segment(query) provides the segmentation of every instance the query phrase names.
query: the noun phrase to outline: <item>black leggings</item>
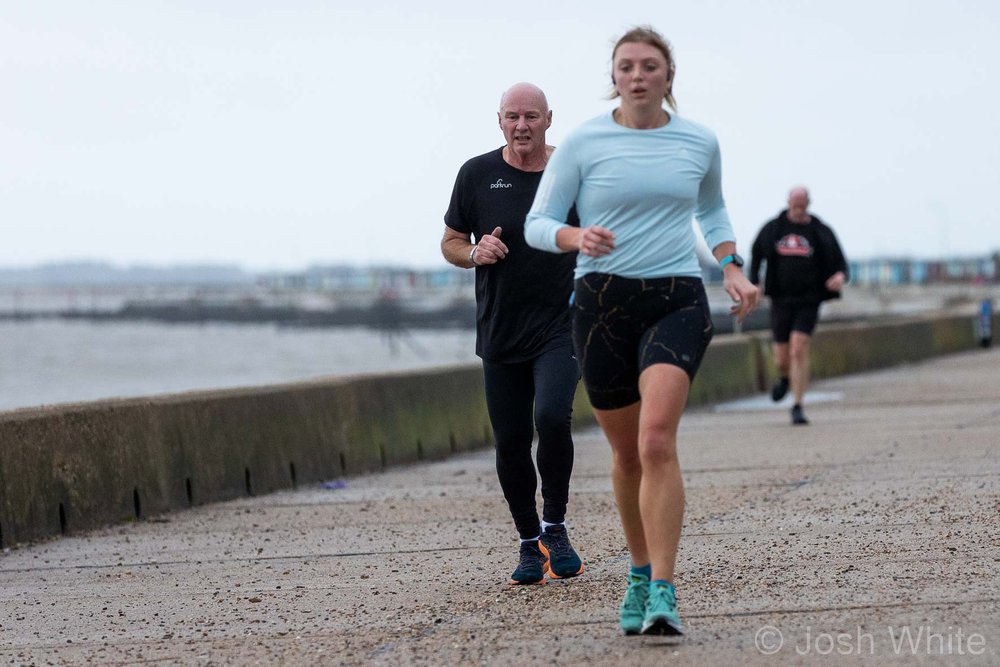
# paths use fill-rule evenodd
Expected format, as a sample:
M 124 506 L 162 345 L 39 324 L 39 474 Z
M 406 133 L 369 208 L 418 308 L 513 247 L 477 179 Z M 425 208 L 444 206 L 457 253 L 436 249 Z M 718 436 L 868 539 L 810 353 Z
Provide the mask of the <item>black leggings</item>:
M 571 427 L 572 403 L 580 373 L 569 341 L 566 345 L 550 350 L 531 360 L 508 364 L 483 361 L 486 399 L 496 444 L 496 466 L 501 487 L 521 539 L 530 539 L 539 535 L 540 527 L 535 498 L 537 478 L 531 452 L 535 428 L 538 432 L 537 465 L 541 481 L 544 521 L 557 524 L 564 520 L 574 455 Z

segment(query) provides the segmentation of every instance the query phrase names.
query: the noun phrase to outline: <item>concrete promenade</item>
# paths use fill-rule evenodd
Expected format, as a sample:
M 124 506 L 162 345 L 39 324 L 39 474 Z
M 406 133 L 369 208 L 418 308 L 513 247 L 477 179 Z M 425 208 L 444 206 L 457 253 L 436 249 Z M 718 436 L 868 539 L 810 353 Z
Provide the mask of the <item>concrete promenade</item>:
M 515 564 L 516 542 L 488 451 L 347 480 L 338 488 L 310 488 L 212 505 L 7 551 L 0 558 L 0 664 L 380 665 L 495 665 L 1000 664 L 1000 351 L 975 351 L 896 369 L 817 382 L 809 427 L 789 427 L 787 407 L 771 407 L 766 400 L 689 411 L 682 422 L 680 448 L 688 496 L 677 583 L 680 611 L 690 633 L 681 640 L 621 636 L 616 625 L 627 562 L 611 492 L 608 447 L 596 429 L 579 433 L 569 521 L 573 541 L 588 565 L 584 576 L 543 586 L 509 587 L 506 579 Z

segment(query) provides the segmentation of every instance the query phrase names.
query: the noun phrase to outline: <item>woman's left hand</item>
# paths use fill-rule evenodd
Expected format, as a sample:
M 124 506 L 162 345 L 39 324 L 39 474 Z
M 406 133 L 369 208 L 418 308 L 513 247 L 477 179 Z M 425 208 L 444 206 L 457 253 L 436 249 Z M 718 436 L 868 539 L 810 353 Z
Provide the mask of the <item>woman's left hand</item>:
M 759 300 L 759 288 L 751 283 L 737 266 L 731 268 L 727 266 L 724 270 L 724 278 L 723 285 L 725 290 L 734 302 L 730 309 L 730 313 L 740 324 L 757 308 Z

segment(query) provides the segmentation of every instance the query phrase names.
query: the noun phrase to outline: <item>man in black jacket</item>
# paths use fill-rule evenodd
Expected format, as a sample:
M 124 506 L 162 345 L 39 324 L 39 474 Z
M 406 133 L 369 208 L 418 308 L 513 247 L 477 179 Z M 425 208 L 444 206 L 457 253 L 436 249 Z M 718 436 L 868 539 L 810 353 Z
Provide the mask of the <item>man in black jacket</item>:
M 790 191 L 787 209 L 764 225 L 753 244 L 749 279 L 758 285 L 761 262 L 766 262 L 764 293 L 771 297 L 771 315 L 774 359 L 780 375 L 772 390 L 772 400 L 781 401 L 791 387 L 794 397 L 794 405 L 791 410 L 792 425 L 804 425 L 809 423 L 803 412 L 802 401 L 810 375 L 810 353 L 811 335 L 817 322 L 820 304 L 826 300 L 840 297 L 840 290 L 848 278 L 848 268 L 842 250 L 832 229 L 808 211 L 810 201 L 807 189 L 798 185 Z

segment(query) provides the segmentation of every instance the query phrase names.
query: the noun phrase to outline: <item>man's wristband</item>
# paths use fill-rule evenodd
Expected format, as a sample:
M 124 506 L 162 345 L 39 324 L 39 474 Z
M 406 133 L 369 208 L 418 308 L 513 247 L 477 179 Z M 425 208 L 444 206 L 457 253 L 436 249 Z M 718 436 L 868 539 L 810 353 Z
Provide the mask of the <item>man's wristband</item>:
M 473 265 L 478 266 L 477 262 L 475 260 L 475 254 L 478 248 L 478 245 L 473 245 L 468 257 L 469 262 Z

